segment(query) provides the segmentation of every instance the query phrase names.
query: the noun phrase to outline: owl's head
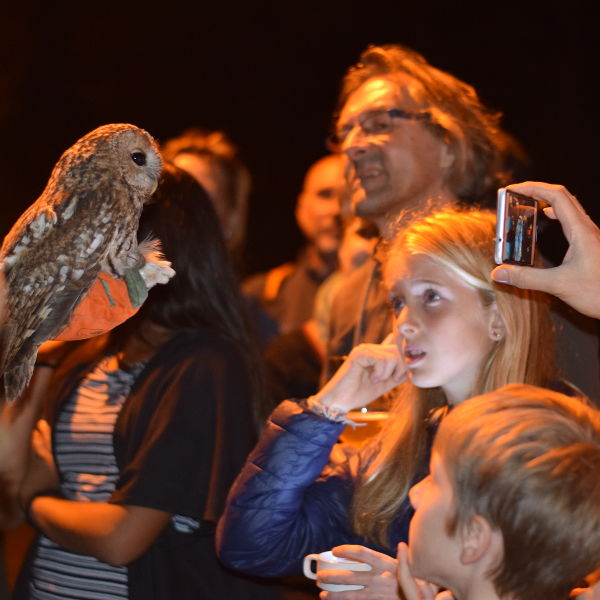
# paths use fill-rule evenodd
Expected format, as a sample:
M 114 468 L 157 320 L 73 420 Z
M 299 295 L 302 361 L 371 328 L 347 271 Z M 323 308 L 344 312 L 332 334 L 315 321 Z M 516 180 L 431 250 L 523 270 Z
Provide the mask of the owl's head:
M 129 124 L 111 124 L 96 129 L 92 134 L 96 133 L 102 136 L 106 136 L 110 149 L 110 153 L 113 165 L 119 169 L 124 182 L 137 192 L 150 196 L 156 190 L 162 167 L 162 161 L 156 144 L 151 136 L 144 130 Z
M 95 129 L 81 138 L 65 152 L 55 167 L 51 179 L 51 184 L 69 187 L 79 187 L 83 182 L 96 187 L 108 184 L 115 184 L 128 187 L 137 198 L 147 199 L 157 187 L 162 167 L 162 161 L 156 144 L 153 139 L 146 131 L 130 124 L 108 124 Z

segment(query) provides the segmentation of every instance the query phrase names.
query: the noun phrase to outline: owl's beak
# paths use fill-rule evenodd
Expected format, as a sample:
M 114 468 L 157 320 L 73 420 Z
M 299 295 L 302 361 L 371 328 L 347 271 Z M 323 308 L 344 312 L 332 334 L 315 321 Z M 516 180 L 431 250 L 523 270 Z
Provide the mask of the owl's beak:
M 150 193 L 150 194 L 154 194 L 158 186 L 158 178 L 156 179 L 154 179 L 154 184 Z

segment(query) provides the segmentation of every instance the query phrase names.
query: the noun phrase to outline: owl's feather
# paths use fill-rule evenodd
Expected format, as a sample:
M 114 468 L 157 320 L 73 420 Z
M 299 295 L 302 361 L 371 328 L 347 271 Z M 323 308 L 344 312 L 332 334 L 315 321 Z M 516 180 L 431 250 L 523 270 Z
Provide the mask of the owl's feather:
M 82 138 L 63 154 L 54 168 L 45 190 L 35 203 L 26 210 L 5 238 L 0 253 L 0 264 L 5 273 L 8 290 L 8 320 L 0 368 L 4 375 L 5 398 L 9 401 L 19 397 L 30 378 L 39 344 L 58 335 L 67 324 L 74 309 L 92 286 L 100 270 L 122 279 L 129 268 L 141 269 L 147 262 L 138 249 L 136 234 L 142 207 L 156 188 L 161 167 L 161 160 L 154 141 L 145 131 L 129 124 L 114 124 L 98 128 Z

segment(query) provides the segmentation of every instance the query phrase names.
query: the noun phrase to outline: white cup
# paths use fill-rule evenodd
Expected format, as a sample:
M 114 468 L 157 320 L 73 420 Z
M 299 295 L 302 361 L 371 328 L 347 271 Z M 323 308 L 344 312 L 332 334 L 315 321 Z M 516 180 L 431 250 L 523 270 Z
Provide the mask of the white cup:
M 318 554 L 310 554 L 304 557 L 303 570 L 305 576 L 316 581 L 317 575 L 313 567 L 313 562 L 317 562 L 316 571 L 323 570 L 340 570 L 363 571 L 368 571 L 373 570 L 371 566 L 362 562 L 346 558 L 341 558 L 333 555 L 332 551 L 328 551 Z M 335 584 L 331 583 L 318 583 L 317 585 L 324 590 L 334 592 L 364 589 L 364 585 Z

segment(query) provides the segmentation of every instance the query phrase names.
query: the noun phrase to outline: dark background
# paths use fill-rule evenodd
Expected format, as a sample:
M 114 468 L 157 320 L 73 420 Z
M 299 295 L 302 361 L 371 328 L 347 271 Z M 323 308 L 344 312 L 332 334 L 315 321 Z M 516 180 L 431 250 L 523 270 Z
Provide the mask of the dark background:
M 107 122 L 131 122 L 150 131 L 161 142 L 191 125 L 224 129 L 240 148 L 254 178 L 246 269 L 264 269 L 292 257 L 302 241 L 293 220 L 293 207 L 306 167 L 325 152 L 325 140 L 341 77 L 368 43 L 400 42 L 421 51 L 429 61 L 474 85 L 486 104 L 505 113 L 504 126 L 521 141 L 531 158 L 530 178 L 564 183 L 582 200 L 595 219 L 600 212 L 596 205 L 596 135 L 598 112 L 592 89 L 597 89 L 598 25 L 589 8 L 593 3 L 560 1 L 508 3 L 352 1 L 323 1 L 319 3 L 233 2 L 150 4 L 146 2 L 28 2 L 0 8 L 0 162 L 2 234 L 42 190 L 53 165 L 61 153 L 84 133 Z M 545 253 L 558 256 L 559 251 L 549 246 Z

